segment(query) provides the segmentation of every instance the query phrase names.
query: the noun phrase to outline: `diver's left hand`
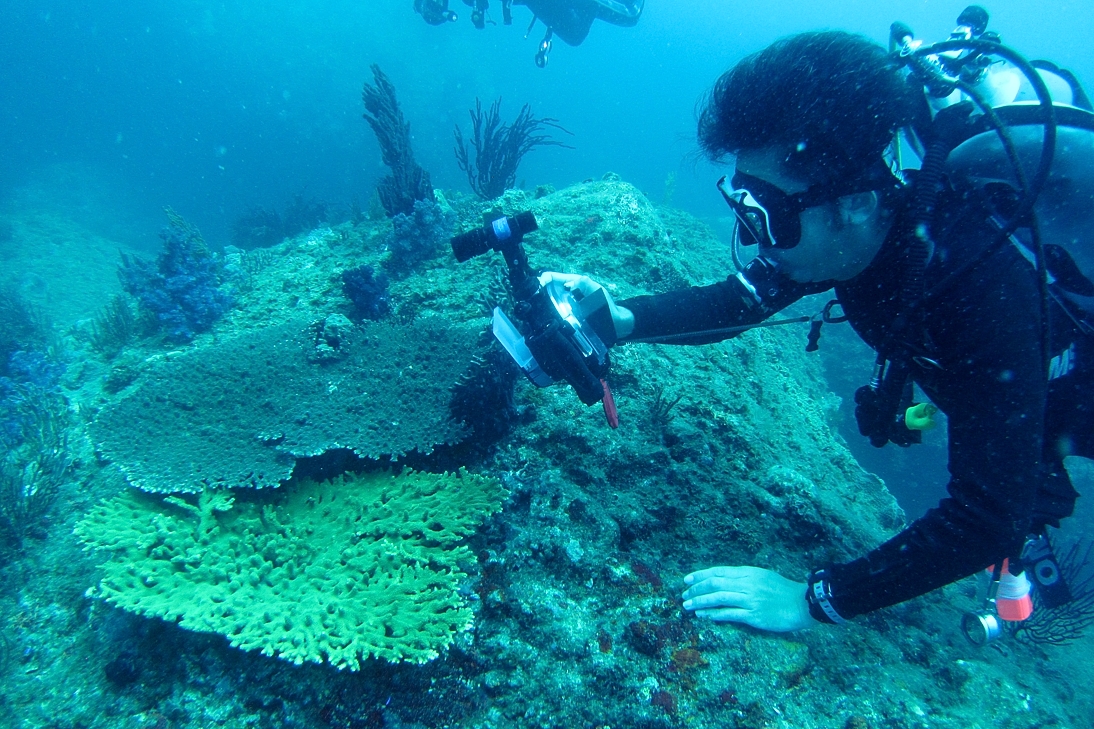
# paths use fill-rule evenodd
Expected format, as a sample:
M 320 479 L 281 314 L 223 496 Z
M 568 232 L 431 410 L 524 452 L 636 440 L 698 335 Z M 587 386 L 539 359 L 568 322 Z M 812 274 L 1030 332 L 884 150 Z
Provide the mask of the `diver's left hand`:
M 746 624 L 758 629 L 776 632 L 788 632 L 808 628 L 819 623 L 810 615 L 806 596 L 807 585 L 790 580 L 770 570 L 746 566 L 718 566 L 688 574 L 684 579 L 689 588 L 682 594 L 684 610 L 694 610 L 697 616 L 720 622 L 737 622 Z

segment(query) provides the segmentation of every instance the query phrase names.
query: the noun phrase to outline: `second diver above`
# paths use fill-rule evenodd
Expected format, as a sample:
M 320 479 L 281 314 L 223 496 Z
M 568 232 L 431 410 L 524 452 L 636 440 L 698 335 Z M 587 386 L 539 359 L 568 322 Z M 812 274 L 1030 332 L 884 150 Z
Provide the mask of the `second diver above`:
M 646 0 L 500 0 L 503 25 L 512 25 L 512 5 L 527 6 L 534 16 L 525 35 L 529 34 L 538 19 L 546 28 L 545 34 L 539 44 L 535 58 L 536 65 L 542 68 L 546 66 L 555 35 L 571 46 L 580 45 L 586 38 L 594 21 L 598 20 L 619 26 L 630 27 L 637 23 Z M 414 9 L 430 25 L 441 25 L 458 20 L 458 15 L 449 8 L 449 0 L 415 0 Z M 483 29 L 488 24 L 497 24 L 489 17 L 490 0 L 463 0 L 464 4 L 471 8 L 471 21 L 476 28 Z

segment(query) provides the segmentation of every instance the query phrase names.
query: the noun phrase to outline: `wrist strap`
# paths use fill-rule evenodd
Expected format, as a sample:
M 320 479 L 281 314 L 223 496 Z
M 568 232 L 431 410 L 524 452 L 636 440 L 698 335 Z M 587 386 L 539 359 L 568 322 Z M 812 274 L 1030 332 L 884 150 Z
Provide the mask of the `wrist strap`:
M 818 621 L 844 625 L 847 621 L 836 610 L 831 602 L 832 596 L 831 588 L 825 570 L 821 570 L 810 575 L 806 598 L 809 605 L 811 615 Z

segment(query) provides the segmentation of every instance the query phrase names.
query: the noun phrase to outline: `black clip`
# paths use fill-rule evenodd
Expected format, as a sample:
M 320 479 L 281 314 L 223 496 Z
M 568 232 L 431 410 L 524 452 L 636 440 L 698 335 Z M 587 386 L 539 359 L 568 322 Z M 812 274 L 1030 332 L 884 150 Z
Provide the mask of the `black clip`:
M 841 323 L 847 320 L 846 315 L 841 314 L 837 316 L 832 315 L 832 308 L 839 305 L 839 300 L 833 299 L 826 303 L 821 313 L 813 316 L 810 321 L 810 328 L 807 345 L 804 351 L 811 352 L 818 351 L 822 324 L 827 323 Z
M 821 328 L 824 322 L 821 318 L 813 317 L 810 321 L 810 329 L 807 340 L 806 352 L 816 352 L 819 348 L 819 340 L 821 333 Z

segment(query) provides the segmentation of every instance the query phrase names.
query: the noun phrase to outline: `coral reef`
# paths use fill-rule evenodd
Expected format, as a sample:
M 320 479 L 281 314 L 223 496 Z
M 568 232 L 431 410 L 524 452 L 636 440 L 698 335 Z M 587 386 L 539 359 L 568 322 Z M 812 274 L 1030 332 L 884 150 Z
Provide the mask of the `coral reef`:
M 384 267 L 396 275 L 405 276 L 423 261 L 436 255 L 450 234 L 455 216 L 437 201 L 428 174 L 414 159 L 410 139 L 409 125 L 405 120 L 399 107 L 394 87 L 378 66 L 372 65 L 375 85 L 364 85 L 363 98 L 366 109 L 364 116 L 374 132 L 380 145 L 383 161 L 392 171 L 379 182 L 377 189 L 379 200 L 394 225 L 387 244 L 391 254 Z
M 476 99 L 476 108 L 469 112 L 472 124 L 472 134 L 468 143 L 457 124 L 455 131 L 455 153 L 460 169 L 466 173 L 472 189 L 483 198 L 490 200 L 498 197 L 515 185 L 517 170 L 524 156 L 536 147 L 553 146 L 573 148 L 541 132 L 546 129 L 554 129 L 570 134 L 555 118 L 535 118 L 529 105 L 524 105 L 511 125 L 503 123 L 500 116 L 500 98 L 484 113 L 480 99 Z M 474 161 L 470 158 L 474 148 Z
M 123 255 L 118 273 L 124 290 L 137 299 L 142 310 L 154 316 L 169 341 L 184 343 L 192 340 L 195 335 L 209 330 L 232 305 L 233 298 L 223 285 L 223 268 L 216 255 L 208 250 L 198 230 L 168 208 L 168 226 L 159 234 L 165 249 L 155 262 Z
M 102 410 L 91 430 L 102 456 L 117 464 L 135 487 L 154 492 L 197 492 L 209 487 L 271 487 L 288 478 L 297 459 L 343 448 L 365 458 L 398 457 L 412 450 L 428 452 L 436 445 L 460 441 L 465 431 L 449 417 L 450 391 L 472 362 L 476 332 L 438 317 L 426 317 L 407 324 L 376 322 L 359 329 L 337 314 L 323 322 L 294 321 L 241 334 L 214 344 L 162 359 L 126 397 Z
M 452 403 L 453 416 L 470 429 L 473 436 L 467 439 L 468 444 L 479 451 L 487 450 L 509 433 L 511 427 L 521 418 L 521 410 L 516 406 L 514 389 L 520 375 L 519 370 L 508 354 L 497 350 L 483 348 L 487 353 L 481 359 L 477 359 L 454 389 Z
M 388 288 L 389 282 L 388 278 L 384 273 L 374 274 L 373 267 L 367 264 L 342 272 L 343 291 L 353 304 L 355 312 L 363 319 L 374 320 L 382 319 L 390 312 L 391 296 Z
M 130 491 L 95 508 L 75 529 L 87 546 L 110 554 L 95 595 L 129 611 L 176 622 L 185 629 L 223 633 L 234 646 L 295 662 L 327 662 L 339 668 L 359 669 L 362 660 L 372 656 L 389 661 L 428 662 L 450 645 L 456 633 L 470 628 L 473 616 L 458 588 L 467 577 L 459 566 L 472 556 L 460 543 L 485 517 L 499 510 L 506 495 L 498 480 L 462 472 L 452 474 L 410 473 L 396 477 L 383 473 L 345 477 L 329 483 L 299 482 L 285 487 L 263 502 L 241 502 L 222 490 L 202 492 L 195 503 L 176 497 L 161 498 Z
M 45 352 L 50 348 L 53 338 L 50 331 L 50 326 L 45 317 L 36 307 L 32 305 L 12 287 L 3 284 L 0 288 L 0 377 L 13 376 L 12 368 L 19 369 L 18 365 L 12 359 L 17 352 L 26 352 L 30 351 Z
M 415 162 L 410 141 L 409 125 L 404 119 L 397 100 L 394 86 L 377 65 L 371 65 L 375 85 L 365 84 L 362 97 L 366 110 L 363 115 L 375 134 L 379 143 L 384 164 L 390 168 L 391 173 L 381 180 L 377 189 L 383 206 L 389 217 L 394 217 L 399 214 L 413 215 L 415 201 L 433 201 L 433 190 L 428 173 Z
M 607 428 L 599 408 L 584 408 L 567 387 L 537 389 L 501 368 L 508 356 L 482 346 L 491 306 L 512 309 L 496 255 L 459 263 L 441 254 L 389 283 L 395 310 L 383 327 L 428 320 L 468 332 L 467 339 L 418 335 L 413 357 L 389 362 L 383 348 L 356 360 L 356 337 L 381 324 L 357 325 L 340 276 L 347 269 L 385 264 L 391 224 L 382 214 L 282 241 L 253 263 L 235 253 L 251 280 L 215 331 L 180 353 L 151 338 L 135 342 L 107 369 L 97 356 L 80 363 L 82 389 L 68 391 L 82 411 L 104 418 L 136 394 L 147 396 L 154 427 L 125 433 L 151 443 L 116 460 L 162 463 L 162 450 L 181 449 L 177 470 L 223 460 L 238 475 L 289 441 L 328 417 L 335 429 L 377 426 L 389 440 L 435 426 L 420 421 L 469 413 L 463 441 L 430 454 L 408 453 L 398 464 L 436 473 L 459 467 L 496 479 L 511 493 L 503 509 L 463 541 L 455 608 L 474 610 L 474 630 L 452 631 L 449 647 L 425 664 L 358 658 L 357 672 L 310 662 L 324 638 L 305 632 L 304 617 L 289 616 L 300 647 L 275 638 L 249 652 L 233 648 L 223 626 L 201 633 L 83 596 L 104 575 L 80 541 L 61 528 L 124 503 L 144 504 L 126 524 L 175 526 L 173 536 L 128 559 L 138 564 L 190 543 L 202 522 L 202 495 L 165 497 L 129 491 L 114 469 L 93 458 L 69 508 L 50 514 L 59 522 L 48 540 L 28 540 L 20 559 L 0 568 L 0 725 L 66 727 L 223 727 L 536 729 L 626 727 L 645 729 L 912 727 L 1087 727 L 1094 712 L 1089 634 L 1066 646 L 1003 640 L 987 650 L 971 647 L 960 632 L 960 615 L 977 606 L 972 583 L 962 583 L 843 625 L 780 636 L 699 620 L 680 609 L 681 576 L 712 564 L 756 564 L 802 580 L 810 566 L 864 551 L 900 527 L 904 516 L 882 483 L 859 466 L 834 428 L 836 404 L 815 355 L 805 354 L 806 327 L 776 327 L 703 347 L 616 346 L 610 380 L 621 416 L 618 429 Z M 541 228 L 525 240 L 532 265 L 589 274 L 619 297 L 723 280 L 732 269 L 729 252 L 703 221 L 658 205 L 613 174 L 563 189 L 509 190 L 490 203 L 453 195 L 462 229 L 480 225 L 484 212 L 534 210 Z M 348 450 L 299 461 L 293 479 L 277 489 L 238 489 L 231 509 L 206 494 L 203 507 L 220 538 L 236 538 L 249 523 L 294 564 L 341 525 L 339 507 L 301 534 L 281 508 L 295 502 L 309 517 L 343 501 L 341 482 L 312 486 L 303 471 L 332 475 L 363 466 Z M 460 353 L 453 389 L 427 391 L 448 404 L 398 417 L 383 390 L 352 400 L 354 412 L 327 407 L 360 376 L 399 390 L 454 348 Z M 189 595 L 214 589 L 184 579 L 213 572 L 245 551 L 214 541 L 181 554 L 165 581 Z M 339 594 L 309 558 L 288 590 L 299 616 L 313 615 L 312 607 Z M 256 445 L 251 418 L 299 401 L 280 415 L 287 441 Z M 329 375 L 301 398 L 293 394 L 308 367 Z M 274 333 L 287 326 L 285 349 L 268 349 L 248 332 Z M 392 507 L 420 524 L 416 495 Z M 237 592 L 241 615 L 269 596 Z M 228 600 L 186 613 L 194 620 L 223 610 Z M 109 558 L 104 574 L 123 574 L 121 551 Z M 143 594 L 150 588 L 128 577 L 122 583 Z M 311 506 L 296 488 L 317 489 Z M 215 585 L 227 595 L 235 583 L 230 578 Z M 181 440 L 160 440 L 170 426 Z M 247 388 L 251 369 L 262 387 Z M 804 301 L 798 314 L 824 303 Z
M 329 205 L 325 202 L 311 198 L 302 194 L 296 194 L 284 208 L 280 215 L 282 230 L 285 237 L 294 236 L 317 228 L 331 221 L 332 215 Z
M 57 499 L 61 486 L 74 474 L 74 460 L 69 443 L 70 420 L 67 400 L 58 392 L 31 384 L 19 384 L 6 377 L 0 377 L 0 443 L 4 451 L 0 459 L 0 562 L 9 550 L 19 550 L 26 537 L 40 532 L 44 519 Z
M 39 349 L 19 350 L 11 352 L 6 361 L 3 378 L 8 381 L 26 384 L 42 390 L 55 393 L 59 391 L 59 381 L 68 366 L 60 358 L 56 350 L 52 347 L 44 351 Z
M 94 350 L 108 359 L 115 357 L 134 339 L 137 328 L 137 320 L 126 297 L 119 294 L 112 297 L 108 304 L 101 309 L 93 321 L 88 336 L 89 343 Z
M 391 253 L 384 265 L 388 270 L 400 276 L 405 276 L 414 270 L 424 261 L 434 257 L 442 251 L 452 232 L 455 219 L 454 213 L 432 200 L 419 200 L 414 202 L 413 209 L 410 213 L 397 213 L 392 219 L 393 229 L 388 246 Z
M 70 417 L 68 400 L 62 392 L 60 382 L 67 369 L 63 352 L 44 317 L 12 290 L 0 289 L 0 563 L 12 552 L 19 550 L 27 536 L 41 533 L 45 517 L 56 500 L 61 487 L 72 474 L 74 466 L 69 446 Z
M 242 250 L 250 250 L 272 246 L 284 240 L 284 226 L 280 215 L 276 210 L 257 206 L 249 209 L 232 222 L 231 235 L 233 245 Z

